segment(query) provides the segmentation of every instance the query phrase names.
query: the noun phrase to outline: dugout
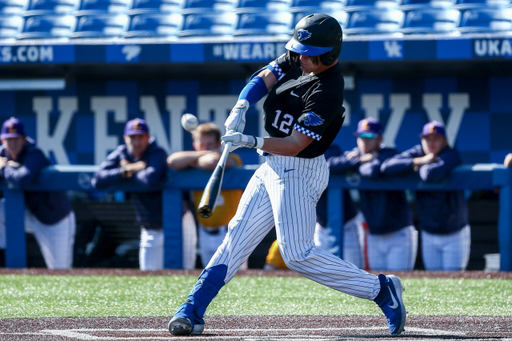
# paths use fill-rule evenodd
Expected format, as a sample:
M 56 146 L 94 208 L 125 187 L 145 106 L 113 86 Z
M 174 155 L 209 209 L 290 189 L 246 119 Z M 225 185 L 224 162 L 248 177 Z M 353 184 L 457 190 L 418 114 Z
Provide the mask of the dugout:
M 38 40 L 6 42 L 1 46 L 0 81 L 1 120 L 17 115 L 25 124 L 27 133 L 34 138 L 56 165 L 98 165 L 122 140 L 122 129 L 128 118 L 143 117 L 147 119 L 154 135 L 167 152 L 191 149 L 191 137 L 179 126 L 179 117 L 186 112 L 194 113 L 202 121 L 213 121 L 222 125 L 246 80 L 256 70 L 282 53 L 285 39 L 255 37 L 236 40 L 215 38 L 183 39 L 171 42 L 156 39 L 118 40 L 107 39 L 66 41 Z M 450 143 L 460 149 L 464 164 L 483 163 L 501 163 L 507 153 L 512 151 L 512 139 L 507 138 L 512 124 L 512 72 L 510 68 L 510 38 L 502 34 L 476 34 L 456 37 L 440 37 L 433 35 L 397 38 L 392 36 L 360 37 L 346 37 L 340 58 L 346 79 L 345 103 L 346 119 L 336 142 L 345 151 L 355 145 L 354 133 L 358 119 L 370 116 L 379 118 L 385 127 L 385 144 L 404 150 L 419 142 L 418 134 L 423 124 L 433 119 L 446 123 Z M 473 245 L 470 263 L 471 269 L 483 269 L 483 254 L 497 252 L 497 237 L 496 226 L 498 201 L 474 194 L 469 203 Z M 259 134 L 262 130 L 260 103 L 248 111 L 248 133 Z M 258 163 L 260 158 L 250 151 L 239 151 L 246 165 Z M 76 212 L 94 210 L 95 204 L 75 201 Z M 111 204 L 112 212 L 127 209 L 126 219 L 131 216 L 125 202 Z M 127 228 L 126 235 L 115 235 L 120 240 L 133 238 L 134 232 Z M 266 253 L 267 246 L 263 244 L 255 253 L 258 258 Z M 88 224 L 87 212 L 80 224 Z M 97 220 L 108 225 L 108 218 Z M 272 238 L 268 236 L 264 242 L 269 244 Z

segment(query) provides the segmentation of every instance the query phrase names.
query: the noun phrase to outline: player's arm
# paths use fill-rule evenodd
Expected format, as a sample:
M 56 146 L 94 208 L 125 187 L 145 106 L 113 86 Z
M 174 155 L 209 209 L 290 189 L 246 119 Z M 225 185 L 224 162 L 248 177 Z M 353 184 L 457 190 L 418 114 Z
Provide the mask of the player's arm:
M 40 172 L 47 164 L 46 158 L 43 153 L 39 150 L 35 150 L 26 156 L 25 160 L 23 165 L 13 166 L 16 164 L 7 162 L 6 166 L 1 169 L 1 176 L 10 184 L 16 187 L 21 188 L 28 185 L 38 176 Z
M 172 169 L 177 170 L 182 170 L 193 167 L 196 167 L 200 158 L 210 153 L 210 151 L 182 151 L 180 152 L 176 152 L 170 155 L 167 159 L 167 166 Z
M 157 185 L 165 179 L 166 171 L 167 171 L 166 162 L 167 154 L 162 150 L 158 150 L 149 157 L 148 159 L 146 168 L 137 172 L 133 176 L 133 181 L 142 185 L 150 187 Z
M 427 182 L 434 182 L 439 181 L 447 177 L 455 167 L 461 164 L 460 154 L 455 149 L 450 149 L 438 156 L 437 161 L 429 164 L 424 165 L 419 168 L 419 174 L 422 179 Z
M 231 111 L 224 125 L 227 132 L 236 132 L 243 133 L 246 122 L 246 113 L 250 106 L 256 103 L 263 98 L 284 75 L 289 71 L 299 66 L 299 56 L 291 51 L 287 52 L 263 68 L 259 70 L 252 76 L 250 80 L 242 90 L 235 105 Z
M 123 180 L 122 173 L 123 170 L 120 164 L 121 158 L 120 151 L 116 150 L 108 155 L 107 159 L 102 162 L 100 166 L 100 170 L 95 173 L 91 181 L 92 186 L 99 189 L 105 188 L 109 186 L 113 185 Z
M 422 154 L 421 146 L 416 146 L 412 148 L 394 156 L 384 161 L 381 166 L 381 171 L 383 175 L 394 175 L 404 173 L 413 172 L 414 170 L 413 166 L 414 166 L 413 162 L 414 158 L 421 156 Z
M 291 135 L 284 138 L 266 137 L 263 140 L 263 144 L 260 149 L 272 154 L 280 155 L 285 156 L 295 156 L 302 151 L 313 142 L 313 138 L 303 134 L 296 130 L 293 130 Z
M 197 161 L 196 168 L 209 171 L 213 171 L 216 167 L 221 156 L 222 155 L 218 152 L 210 152 L 205 155 L 201 156 Z M 236 167 L 238 164 L 236 160 L 231 156 L 230 155 L 226 161 L 225 169 L 226 168 Z

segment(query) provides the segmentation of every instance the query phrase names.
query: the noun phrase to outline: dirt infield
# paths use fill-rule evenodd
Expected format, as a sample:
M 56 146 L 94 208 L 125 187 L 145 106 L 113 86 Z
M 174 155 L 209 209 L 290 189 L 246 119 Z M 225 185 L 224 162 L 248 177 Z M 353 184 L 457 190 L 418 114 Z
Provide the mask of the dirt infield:
M 206 327 L 203 335 L 192 337 L 172 337 L 166 329 L 168 318 L 157 317 L 145 318 L 82 318 L 8 319 L 0 320 L 0 340 L 7 340 L 127 340 L 168 340 L 191 339 L 195 341 L 226 340 L 349 340 L 392 338 L 389 334 L 383 317 L 366 317 L 352 316 L 348 317 L 296 316 L 261 316 L 239 317 L 226 316 L 205 318 Z M 433 316 L 431 317 L 409 317 L 403 334 L 396 338 L 403 340 L 512 340 L 512 317 L 473 317 L 451 316 Z
M 191 339 L 195 341 L 204 340 L 245 340 L 249 341 L 264 340 L 367 340 L 387 338 L 397 338 L 404 340 L 512 340 L 512 317 L 444 316 L 409 316 L 404 333 L 398 337 L 391 337 L 388 333 L 384 316 L 253 316 L 239 317 L 228 316 L 216 317 L 206 317 L 206 327 L 203 335 L 194 337 L 174 337 L 169 334 L 167 328 L 168 317 L 126 318 L 51 318 L 29 319 L 0 319 L 0 340 L 58 340 L 168 340 Z M 104 275 L 137 276 L 158 275 L 162 276 L 183 275 L 199 275 L 200 271 L 171 270 L 144 272 L 137 270 L 109 269 L 78 269 L 62 271 L 39 269 L 0 269 L 0 275 L 11 274 L 52 275 Z M 396 274 L 402 277 L 465 278 L 491 278 L 512 279 L 512 272 L 473 272 L 439 273 L 416 271 Z M 253 270 L 238 273 L 239 276 L 299 276 L 290 271 L 273 272 Z

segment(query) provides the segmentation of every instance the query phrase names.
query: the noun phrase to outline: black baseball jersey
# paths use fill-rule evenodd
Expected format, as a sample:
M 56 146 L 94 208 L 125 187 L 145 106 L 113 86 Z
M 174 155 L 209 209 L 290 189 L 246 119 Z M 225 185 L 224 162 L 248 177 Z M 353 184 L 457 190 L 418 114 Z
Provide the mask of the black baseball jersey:
M 344 81 L 339 63 L 319 74 L 302 76 L 302 70 L 298 68 L 290 71 L 280 80 L 276 84 L 270 92 L 263 106 L 265 113 L 265 129 L 271 137 L 285 137 L 291 135 L 292 128 L 314 139 L 314 141 L 296 156 L 303 158 L 313 158 L 324 154 L 337 135 L 344 121 L 343 93 L 344 87 Z

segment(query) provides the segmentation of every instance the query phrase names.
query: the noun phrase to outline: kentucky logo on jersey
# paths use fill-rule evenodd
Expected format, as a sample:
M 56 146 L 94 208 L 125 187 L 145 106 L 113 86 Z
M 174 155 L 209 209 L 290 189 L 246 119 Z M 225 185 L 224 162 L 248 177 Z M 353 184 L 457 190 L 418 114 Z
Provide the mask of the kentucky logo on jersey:
M 313 112 L 309 112 L 305 114 L 304 123 L 307 126 L 318 126 L 322 124 L 323 124 L 324 120 L 318 115 Z
M 309 31 L 302 29 L 301 29 L 297 31 L 298 39 L 300 41 L 306 40 L 307 39 L 311 37 L 311 33 Z

